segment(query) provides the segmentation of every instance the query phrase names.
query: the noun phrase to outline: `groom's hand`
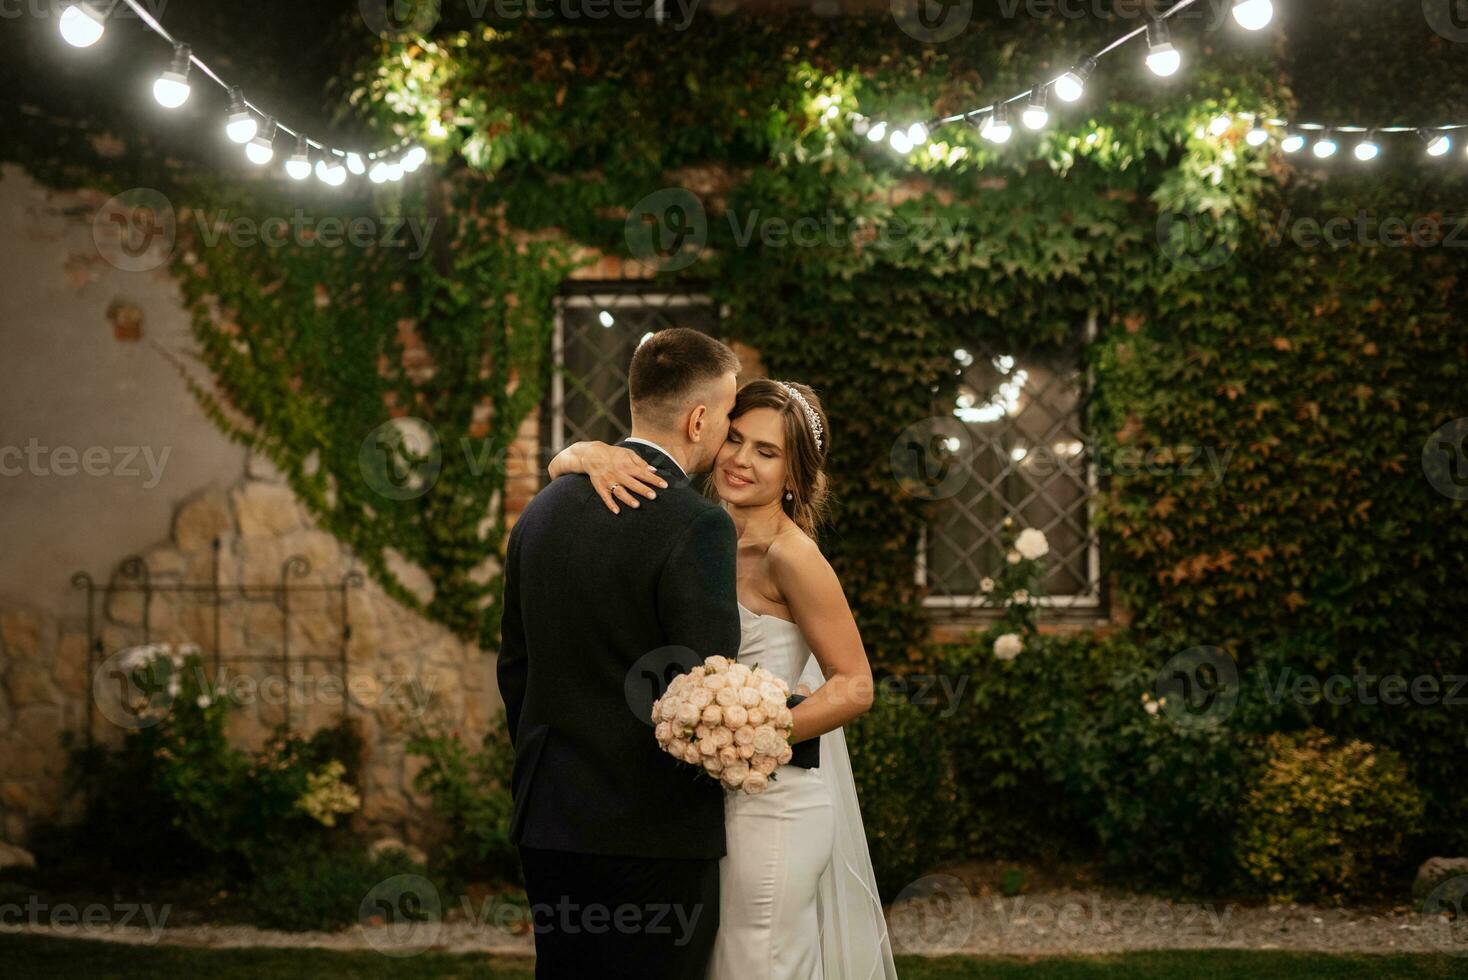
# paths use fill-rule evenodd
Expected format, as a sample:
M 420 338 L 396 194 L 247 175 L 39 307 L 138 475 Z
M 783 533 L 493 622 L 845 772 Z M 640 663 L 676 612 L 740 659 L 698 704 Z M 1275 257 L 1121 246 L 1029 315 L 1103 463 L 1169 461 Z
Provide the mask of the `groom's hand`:
M 820 736 L 792 744 L 792 756 L 789 765 L 810 769 L 818 768 L 820 764 Z M 805 695 L 801 694 L 790 695 L 787 701 L 787 707 L 793 708 L 805 699 Z

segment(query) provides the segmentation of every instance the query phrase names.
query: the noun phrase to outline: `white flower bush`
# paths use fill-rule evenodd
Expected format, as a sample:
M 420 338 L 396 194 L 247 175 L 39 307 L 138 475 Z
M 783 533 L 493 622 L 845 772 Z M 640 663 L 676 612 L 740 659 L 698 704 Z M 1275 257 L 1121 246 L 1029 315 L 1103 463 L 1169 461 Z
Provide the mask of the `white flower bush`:
M 1000 635 L 994 642 L 993 649 L 995 658 L 1003 661 L 1012 660 L 1023 650 L 1023 641 L 1019 634 L 1011 632 Z
M 1024 559 L 1035 560 L 1045 556 L 1049 551 L 1048 540 L 1043 531 L 1033 528 L 1027 528 L 1019 533 L 1014 542 L 1014 548 Z

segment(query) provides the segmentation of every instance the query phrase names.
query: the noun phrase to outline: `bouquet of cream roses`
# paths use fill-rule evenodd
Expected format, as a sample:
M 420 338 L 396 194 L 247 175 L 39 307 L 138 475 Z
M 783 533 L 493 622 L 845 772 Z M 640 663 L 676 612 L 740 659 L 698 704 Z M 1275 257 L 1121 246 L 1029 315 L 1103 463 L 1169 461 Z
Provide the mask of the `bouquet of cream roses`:
M 777 767 L 789 761 L 793 753 L 789 741 L 794 720 L 787 704 L 789 690 L 785 682 L 766 669 L 733 662 L 722 656 L 709 656 L 702 665 L 674 678 L 661 698 L 653 704 L 652 720 L 656 723 L 655 736 L 662 749 L 677 759 L 699 767 L 729 789 L 755 795 L 764 792 Z

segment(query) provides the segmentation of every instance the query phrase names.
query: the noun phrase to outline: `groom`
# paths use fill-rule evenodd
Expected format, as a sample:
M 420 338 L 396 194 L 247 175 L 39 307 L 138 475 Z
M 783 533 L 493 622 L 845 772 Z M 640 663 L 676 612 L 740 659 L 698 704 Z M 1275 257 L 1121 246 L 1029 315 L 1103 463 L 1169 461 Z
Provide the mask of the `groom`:
M 708 471 L 725 438 L 736 393 L 737 356 L 722 343 L 692 329 L 674 328 L 655 333 L 636 349 L 629 372 L 632 436 L 622 443 L 644 457 L 670 485 L 653 499 L 613 516 L 583 473 L 559 477 L 538 493 L 515 524 L 508 543 L 498 680 L 514 750 L 512 839 L 518 844 L 535 933 L 538 978 L 702 978 L 718 926 L 719 860 L 725 853 L 723 790 L 659 750 L 640 690 L 651 653 L 652 673 L 667 684 L 665 647 L 685 647 L 678 673 L 716 653 L 734 659 L 741 643 L 735 572 L 736 534 L 729 514 L 690 485 L 689 475 Z

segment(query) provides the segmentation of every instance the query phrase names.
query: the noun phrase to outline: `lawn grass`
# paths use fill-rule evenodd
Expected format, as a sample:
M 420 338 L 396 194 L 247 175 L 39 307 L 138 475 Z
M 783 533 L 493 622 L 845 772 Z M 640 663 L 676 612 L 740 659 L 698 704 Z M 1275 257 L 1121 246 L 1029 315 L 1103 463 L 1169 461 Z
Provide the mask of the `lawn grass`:
M 211 980 L 266 978 L 273 980 L 344 980 L 362 978 L 391 978 L 395 980 L 531 980 L 533 971 L 529 960 L 486 956 L 428 953 L 398 959 L 371 952 L 344 953 L 314 949 L 200 949 L 165 946 L 134 946 L 76 939 L 0 934 L 0 975 L 18 980 L 142 980 L 162 976 L 207 977 Z M 897 971 L 903 980 L 955 980 L 959 978 L 1047 980 L 1384 980 L 1462 977 L 1468 960 L 1444 956 L 1342 956 L 1302 953 L 1210 950 L 1140 952 L 1091 957 L 1051 958 L 990 957 L 900 958 Z

